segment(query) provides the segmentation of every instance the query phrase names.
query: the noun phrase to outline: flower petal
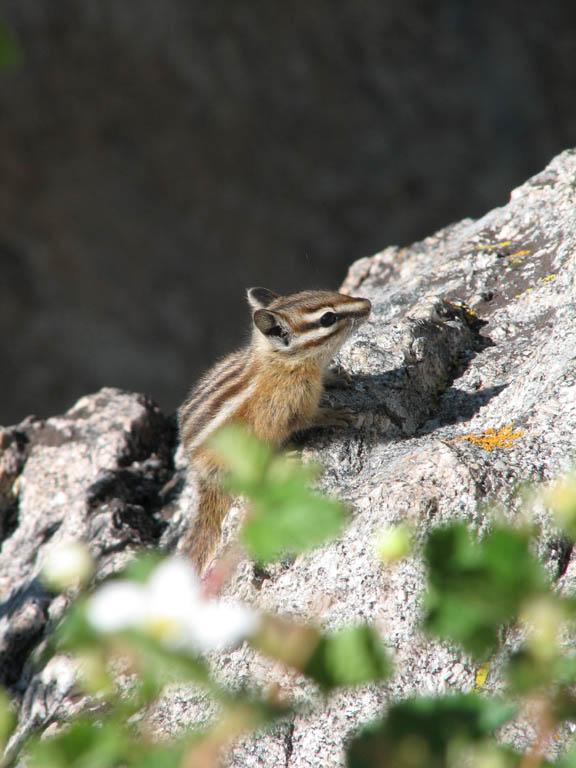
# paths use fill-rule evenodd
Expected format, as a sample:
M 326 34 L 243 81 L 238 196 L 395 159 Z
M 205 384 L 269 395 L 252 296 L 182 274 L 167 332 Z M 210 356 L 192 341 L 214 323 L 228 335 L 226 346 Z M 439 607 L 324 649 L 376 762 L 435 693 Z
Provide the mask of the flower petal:
M 202 604 L 197 612 L 190 617 L 189 628 L 189 635 L 193 645 L 201 652 L 218 651 L 235 646 L 255 630 L 258 624 L 258 617 L 249 607 L 240 604 L 217 601 L 210 601 Z
M 141 625 L 145 618 L 146 612 L 146 600 L 145 589 L 140 585 L 124 580 L 120 580 L 106 583 L 95 592 L 88 602 L 87 609 L 87 618 L 91 625 L 97 630 L 103 633 L 115 632 Z

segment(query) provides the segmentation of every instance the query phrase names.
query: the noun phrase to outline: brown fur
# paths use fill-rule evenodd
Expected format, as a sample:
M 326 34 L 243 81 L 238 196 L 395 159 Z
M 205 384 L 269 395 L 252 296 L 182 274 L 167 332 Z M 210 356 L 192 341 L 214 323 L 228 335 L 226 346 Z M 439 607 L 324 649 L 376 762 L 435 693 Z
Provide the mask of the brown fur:
M 217 461 L 206 444 L 212 433 L 203 433 L 213 421 L 218 427 L 232 421 L 247 427 L 257 436 L 275 448 L 279 447 L 295 432 L 315 425 L 342 424 L 343 418 L 331 419 L 328 409 L 319 409 L 326 367 L 329 361 L 353 330 L 356 323 L 369 315 L 370 305 L 368 301 L 325 291 L 309 291 L 282 298 L 261 288 L 249 292 L 249 299 L 256 316 L 252 344 L 219 363 L 203 377 L 179 411 L 181 436 L 191 464 L 198 476 L 198 513 L 184 544 L 187 553 L 200 572 L 206 567 L 219 539 L 222 522 L 229 508 L 230 496 L 221 488 Z M 325 307 L 338 313 L 338 324 L 327 328 L 320 328 L 313 315 L 307 319 L 306 314 L 320 311 Z M 290 334 L 288 345 L 282 338 L 273 338 L 275 312 Z M 252 393 L 232 408 L 233 399 L 252 387 Z M 262 323 L 260 309 L 268 307 L 272 316 Z M 298 346 L 302 329 L 312 333 L 312 337 L 301 337 L 304 343 Z M 227 405 L 233 410 L 224 417 Z
M 198 513 L 186 536 L 183 548 L 187 555 L 201 574 L 219 539 L 222 523 L 228 511 L 231 501 L 230 495 L 223 491 L 216 479 L 212 481 L 200 476 L 198 483 Z M 209 514 L 205 513 L 209 510 Z

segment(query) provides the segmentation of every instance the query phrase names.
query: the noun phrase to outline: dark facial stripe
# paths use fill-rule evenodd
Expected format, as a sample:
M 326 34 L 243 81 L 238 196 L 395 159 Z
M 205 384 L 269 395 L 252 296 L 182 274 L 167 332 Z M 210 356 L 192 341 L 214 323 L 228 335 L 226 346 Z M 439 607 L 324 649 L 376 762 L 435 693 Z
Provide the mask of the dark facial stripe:
M 313 330 L 320 327 L 318 321 L 313 322 L 301 324 L 297 326 L 293 329 L 295 333 L 302 333 L 308 331 Z
M 362 318 L 366 317 L 369 313 L 370 309 L 359 311 L 348 311 L 340 312 L 338 315 L 339 318 Z
M 301 344 L 296 347 L 296 352 L 303 349 L 307 349 L 323 345 L 327 339 L 340 333 L 344 330 L 341 326 L 336 326 L 332 332 L 328 334 L 324 334 L 318 338 L 312 339 Z

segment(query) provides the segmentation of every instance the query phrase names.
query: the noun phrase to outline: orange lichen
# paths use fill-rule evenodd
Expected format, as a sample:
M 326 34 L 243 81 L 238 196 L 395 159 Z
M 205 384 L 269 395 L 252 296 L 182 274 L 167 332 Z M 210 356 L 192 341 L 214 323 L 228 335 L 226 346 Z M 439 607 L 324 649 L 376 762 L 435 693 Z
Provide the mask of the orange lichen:
M 513 447 L 514 441 L 519 438 L 524 434 L 524 430 L 513 431 L 512 425 L 502 427 L 498 432 L 492 428 L 483 433 L 466 435 L 455 438 L 456 441 L 467 441 L 491 453 L 495 449 L 499 448 L 506 449 Z
M 489 251 L 504 247 L 511 246 L 511 240 L 507 240 L 494 244 L 475 244 L 475 250 L 484 250 Z
M 513 259 L 515 259 L 521 256 L 529 255 L 531 253 L 530 249 L 525 249 L 523 250 L 519 250 L 514 253 L 509 255 L 508 258 Z
M 444 298 L 444 303 L 450 306 L 457 308 L 463 312 L 467 315 L 473 318 L 477 316 L 476 310 L 471 309 L 467 303 L 459 300 L 453 301 Z

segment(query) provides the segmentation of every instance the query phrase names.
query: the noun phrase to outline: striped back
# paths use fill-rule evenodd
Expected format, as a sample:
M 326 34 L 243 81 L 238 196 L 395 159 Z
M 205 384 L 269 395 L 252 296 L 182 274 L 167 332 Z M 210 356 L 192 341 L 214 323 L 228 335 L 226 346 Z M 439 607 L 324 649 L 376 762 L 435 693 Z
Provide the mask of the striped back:
M 251 348 L 246 346 L 222 360 L 204 376 L 192 390 L 178 412 L 181 439 L 188 451 L 192 451 L 203 442 L 219 427 L 227 421 L 252 393 L 256 385 L 256 380 L 252 374 L 253 360 Z

